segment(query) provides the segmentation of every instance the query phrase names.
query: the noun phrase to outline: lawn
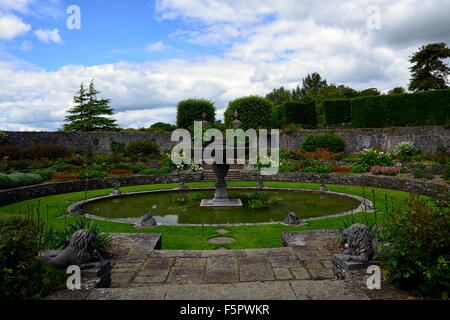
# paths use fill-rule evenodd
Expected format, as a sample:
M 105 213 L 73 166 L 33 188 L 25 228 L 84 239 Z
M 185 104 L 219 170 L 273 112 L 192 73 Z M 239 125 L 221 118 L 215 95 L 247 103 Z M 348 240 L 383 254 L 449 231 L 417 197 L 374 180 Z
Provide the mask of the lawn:
M 286 226 L 278 224 L 251 226 L 223 226 L 231 232 L 225 234 L 234 238 L 236 242 L 222 246 L 231 249 L 281 247 L 281 232 L 314 229 L 342 229 L 349 220 L 349 217 L 337 217 L 317 220 L 309 222 L 307 227 Z M 162 245 L 163 249 L 216 249 L 219 245 L 211 244 L 207 240 L 221 235 L 215 231 L 219 227 L 161 226 L 139 231 L 135 230 L 131 224 L 126 224 L 98 221 L 104 232 L 115 233 L 121 232 L 126 233 L 136 233 L 140 232 L 153 233 L 162 233 L 163 237 Z M 41 214 L 41 218 L 49 224 L 59 229 L 79 218 L 62 218 L 61 216 L 67 213 L 66 209 L 71 203 L 83 200 L 85 196 L 84 192 L 71 193 L 45 197 L 17 203 L 6 206 L 0 208 L 0 214 L 9 213 L 17 214 L 27 212 L 27 207 L 35 210 L 39 206 Z M 364 196 L 374 202 L 372 190 L 375 194 L 375 203 L 378 210 L 384 211 L 386 207 L 386 198 L 389 206 L 393 203 L 395 207 L 404 207 L 404 198 L 408 197 L 408 193 L 399 191 L 374 188 L 364 188 L 357 186 L 327 185 L 327 188 L 332 191 Z M 281 182 L 268 182 L 264 184 L 269 187 L 286 188 L 318 189 L 320 184 Z M 174 188 L 178 184 L 156 184 L 138 186 L 122 187 L 121 192 L 128 192 Z M 87 191 L 87 198 L 108 195 L 113 189 Z M 256 182 L 228 182 L 229 187 L 250 187 L 255 186 Z M 198 182 L 196 183 L 187 183 L 187 187 L 214 187 L 214 182 Z M 358 213 L 353 216 L 358 220 L 363 220 L 364 213 Z M 384 217 L 383 213 L 377 213 L 376 217 L 377 221 L 381 221 Z M 374 214 L 366 214 L 366 218 L 372 221 L 376 218 Z

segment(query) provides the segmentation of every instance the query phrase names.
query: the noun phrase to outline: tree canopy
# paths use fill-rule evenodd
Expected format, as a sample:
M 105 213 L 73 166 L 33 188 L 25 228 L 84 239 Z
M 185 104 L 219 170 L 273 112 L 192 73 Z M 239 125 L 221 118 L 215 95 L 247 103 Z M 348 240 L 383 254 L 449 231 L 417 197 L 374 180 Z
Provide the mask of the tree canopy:
M 87 91 L 82 82 L 79 91 L 74 97 L 74 107 L 68 110 L 69 116 L 65 117 L 64 130 L 67 131 L 82 131 L 86 132 L 91 131 L 107 131 L 116 130 L 117 128 L 116 120 L 108 117 L 104 117 L 104 115 L 113 115 L 113 108 L 109 106 L 111 99 L 97 99 L 97 96 L 100 92 L 95 89 L 94 84 L 94 80 L 92 80 Z
M 448 77 L 450 74 L 450 68 L 442 61 L 445 59 L 450 57 L 450 50 L 445 43 L 433 43 L 421 47 L 419 51 L 413 54 L 409 61 L 414 65 L 410 67 L 411 77 L 409 90 L 415 92 L 449 88 L 448 87 Z

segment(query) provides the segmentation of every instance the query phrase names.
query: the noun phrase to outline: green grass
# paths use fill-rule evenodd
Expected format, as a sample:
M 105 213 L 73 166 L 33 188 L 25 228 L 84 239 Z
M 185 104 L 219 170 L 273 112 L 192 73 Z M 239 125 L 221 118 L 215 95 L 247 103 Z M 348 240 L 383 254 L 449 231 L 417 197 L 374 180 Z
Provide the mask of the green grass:
M 317 220 L 309 222 L 307 227 L 286 226 L 278 224 L 250 226 L 223 226 L 230 232 L 225 235 L 233 237 L 236 241 L 222 246 L 231 249 L 281 247 L 281 232 L 315 229 L 343 229 L 345 221 L 348 221 L 349 217 L 338 217 Z M 96 221 L 102 227 L 104 232 L 115 233 L 162 233 L 163 237 L 162 245 L 163 249 L 187 249 L 194 250 L 215 249 L 221 245 L 210 244 L 207 240 L 221 235 L 215 231 L 218 227 L 159 226 L 154 228 L 136 231 L 131 224 Z M 55 195 L 9 205 L 0 208 L 0 215 L 4 213 L 23 213 L 27 211 L 27 206 L 36 209 L 39 203 L 41 210 L 41 219 L 47 221 L 47 205 L 48 207 L 48 223 L 58 229 L 63 229 L 65 225 L 79 218 L 60 218 L 67 213 L 67 208 L 71 203 L 83 200 L 85 196 L 85 192 L 76 192 L 67 194 Z M 375 193 L 375 202 L 378 210 L 383 211 L 386 206 L 385 197 L 387 194 L 389 207 L 393 201 L 395 207 L 400 208 L 404 206 L 404 200 L 409 194 L 405 192 L 374 188 L 365 188 L 365 197 L 373 201 L 372 189 Z M 286 188 L 318 189 L 319 184 L 282 182 L 268 182 L 264 184 L 269 187 Z M 121 192 L 128 192 L 174 188 L 178 184 L 157 184 L 139 186 L 121 187 Z M 326 185 L 330 191 L 339 192 L 363 196 L 363 188 L 358 186 Z M 113 189 L 87 191 L 87 198 L 97 197 L 109 194 Z M 256 182 L 228 182 L 229 187 L 249 187 L 256 186 Z M 200 187 L 213 187 L 215 183 L 209 182 L 186 183 L 189 188 Z M 358 213 L 354 215 L 356 219 L 363 219 L 364 213 Z M 377 213 L 377 221 L 383 220 L 385 214 Z M 366 218 L 372 221 L 374 220 L 374 214 L 366 214 Z

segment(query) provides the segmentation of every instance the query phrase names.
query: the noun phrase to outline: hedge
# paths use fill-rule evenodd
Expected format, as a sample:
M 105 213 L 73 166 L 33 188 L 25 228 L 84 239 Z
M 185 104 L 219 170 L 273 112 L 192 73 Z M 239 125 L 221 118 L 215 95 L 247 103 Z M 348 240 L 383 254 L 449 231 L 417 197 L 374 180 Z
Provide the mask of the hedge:
M 308 134 L 302 142 L 300 146 L 300 152 L 314 152 L 321 149 L 326 149 L 330 151 L 336 153 L 345 151 L 345 140 L 341 137 L 333 134 L 329 134 L 317 135 Z
M 239 117 L 238 117 L 241 122 L 241 128 L 245 130 L 250 128 L 257 129 L 269 129 L 271 126 L 273 104 L 267 99 L 256 96 L 249 96 L 236 99 L 230 102 L 224 114 L 225 123 L 229 128 L 234 118 L 233 114 L 237 110 Z
M 368 97 L 358 98 L 351 100 L 351 117 L 353 127 L 358 128 L 372 128 L 394 126 L 401 127 L 412 126 L 435 125 L 443 125 L 450 120 L 450 90 L 446 89 L 410 94 L 403 94 L 385 95 L 373 97 Z
M 300 124 L 310 126 L 316 126 L 317 122 L 317 118 L 315 102 L 313 101 L 309 103 L 295 102 L 285 102 L 282 106 L 278 107 L 276 114 L 278 119 L 278 123 L 288 124 L 291 123 Z
M 322 108 L 325 113 L 326 124 L 330 124 L 331 125 L 335 124 L 350 123 L 351 121 L 351 114 L 350 99 L 330 99 L 322 101 Z
M 194 124 L 194 121 L 202 121 L 202 115 L 204 111 L 206 114 L 206 120 L 212 125 L 215 121 L 215 108 L 213 102 L 203 99 L 188 99 L 178 103 L 177 112 L 177 127 L 187 129 Z

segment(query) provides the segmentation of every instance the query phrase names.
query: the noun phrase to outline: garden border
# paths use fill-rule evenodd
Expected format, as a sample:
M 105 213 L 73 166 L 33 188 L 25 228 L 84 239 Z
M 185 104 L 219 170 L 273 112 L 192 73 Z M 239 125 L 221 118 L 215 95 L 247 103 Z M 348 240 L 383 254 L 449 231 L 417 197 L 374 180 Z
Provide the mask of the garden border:
M 202 182 L 202 172 L 194 172 L 192 173 L 170 174 L 140 175 L 121 177 L 114 177 L 88 180 L 88 182 L 82 180 L 62 182 L 56 182 L 39 184 L 4 190 L 0 190 L 0 206 L 3 206 L 18 202 L 46 196 L 68 193 L 86 191 L 86 184 L 88 190 L 112 188 L 118 186 L 129 186 L 155 184 L 161 184 L 185 182 Z M 251 172 L 245 172 L 241 171 L 240 181 L 258 181 L 260 180 L 274 182 L 296 182 L 341 185 L 349 185 L 371 187 L 395 190 L 415 193 L 438 198 L 449 198 L 449 193 L 448 185 L 422 181 L 416 181 L 408 179 L 390 177 L 346 174 L 312 173 L 279 173 L 275 175 L 264 176 Z

